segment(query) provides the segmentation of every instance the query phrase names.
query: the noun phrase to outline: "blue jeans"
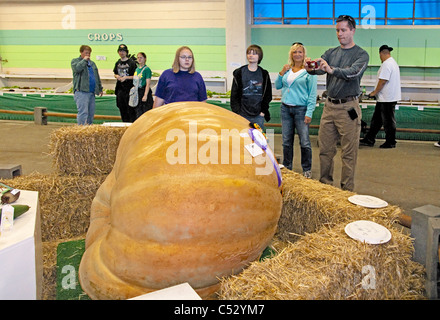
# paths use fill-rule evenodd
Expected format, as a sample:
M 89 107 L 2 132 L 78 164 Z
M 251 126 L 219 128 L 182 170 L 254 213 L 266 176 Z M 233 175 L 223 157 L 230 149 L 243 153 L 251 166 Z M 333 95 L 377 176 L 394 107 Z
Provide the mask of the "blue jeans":
M 265 120 L 263 116 L 259 115 L 253 117 L 247 116 L 242 116 L 244 117 L 250 122 L 257 123 L 259 125 L 263 132 L 265 131 L 264 122 Z
M 80 125 L 92 124 L 94 116 L 95 110 L 95 94 L 91 92 L 76 91 L 74 94 L 74 99 L 76 103 L 78 112 L 77 117 L 77 124 Z
M 311 170 L 312 162 L 312 149 L 309 134 L 309 125 L 304 123 L 305 116 L 307 108 L 306 106 L 301 106 L 289 107 L 283 104 L 282 103 L 281 110 L 282 132 L 283 158 L 283 165 L 290 170 L 292 170 L 294 151 L 294 146 L 293 148 L 295 129 L 296 129 L 300 140 L 301 154 L 301 164 L 303 172 Z

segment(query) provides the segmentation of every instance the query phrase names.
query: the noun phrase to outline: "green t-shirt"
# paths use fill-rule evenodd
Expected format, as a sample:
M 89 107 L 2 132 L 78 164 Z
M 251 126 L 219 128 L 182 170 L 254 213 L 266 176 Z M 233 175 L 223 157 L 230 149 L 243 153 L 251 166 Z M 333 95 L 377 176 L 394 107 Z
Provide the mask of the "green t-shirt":
M 134 74 L 134 76 L 138 76 L 139 78 L 139 82 L 138 87 L 141 88 L 146 86 L 146 81 L 147 79 L 151 79 L 152 74 L 151 69 L 147 66 L 142 67 L 144 68 L 137 68 Z

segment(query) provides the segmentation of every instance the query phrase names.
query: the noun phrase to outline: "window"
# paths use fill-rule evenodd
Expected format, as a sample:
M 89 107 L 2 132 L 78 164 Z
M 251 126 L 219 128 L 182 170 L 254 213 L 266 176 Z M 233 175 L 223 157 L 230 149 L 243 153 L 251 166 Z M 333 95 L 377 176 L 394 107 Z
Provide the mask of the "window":
M 440 25 L 440 0 L 253 0 L 253 24 L 291 24 L 302 25 L 306 24 L 321 25 L 333 25 L 337 17 L 342 14 L 350 15 L 354 17 L 359 25 L 371 24 L 371 21 L 378 25 Z

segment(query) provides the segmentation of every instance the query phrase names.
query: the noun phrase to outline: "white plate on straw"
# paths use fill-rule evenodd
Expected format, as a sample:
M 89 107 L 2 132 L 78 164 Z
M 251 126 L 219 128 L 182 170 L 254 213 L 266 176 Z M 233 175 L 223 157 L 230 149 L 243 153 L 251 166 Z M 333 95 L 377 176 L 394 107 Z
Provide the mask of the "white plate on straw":
M 131 125 L 133 123 L 125 122 L 105 122 L 101 125 L 103 126 L 112 127 L 127 127 Z
M 392 238 L 391 234 L 389 230 L 383 226 L 372 221 L 362 220 L 357 221 L 353 222 L 346 225 L 345 230 L 346 234 L 350 237 L 356 240 L 370 244 L 382 244 L 387 242 Z
M 354 204 L 369 208 L 382 208 L 388 206 L 387 202 L 381 199 L 372 196 L 366 195 L 353 195 L 348 198 L 349 201 Z

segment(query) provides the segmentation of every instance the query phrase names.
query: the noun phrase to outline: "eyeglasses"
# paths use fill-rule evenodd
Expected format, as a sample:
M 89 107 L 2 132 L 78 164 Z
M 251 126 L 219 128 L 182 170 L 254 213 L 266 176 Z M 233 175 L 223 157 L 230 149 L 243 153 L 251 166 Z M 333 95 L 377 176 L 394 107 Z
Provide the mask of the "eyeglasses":
M 178 57 L 184 60 L 188 60 L 186 59 L 191 60 L 194 58 L 191 56 L 180 56 Z
M 352 17 L 348 15 L 341 15 L 337 18 L 336 22 L 345 21 L 349 22 L 352 28 L 356 28 L 356 23 L 353 17 Z

